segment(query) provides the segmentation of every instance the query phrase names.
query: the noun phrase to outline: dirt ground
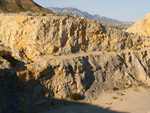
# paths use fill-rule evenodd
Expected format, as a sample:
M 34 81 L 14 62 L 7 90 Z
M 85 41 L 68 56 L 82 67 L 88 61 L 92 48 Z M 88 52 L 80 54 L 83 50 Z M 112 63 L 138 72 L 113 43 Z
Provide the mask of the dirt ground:
M 43 113 L 150 113 L 150 89 L 145 88 L 141 87 L 133 87 L 128 89 L 116 91 L 108 91 L 103 93 L 98 97 L 100 98 L 95 99 L 91 102 L 87 102 L 86 104 L 82 104 L 68 105 L 61 107 L 53 109 L 47 111 L 43 111 Z

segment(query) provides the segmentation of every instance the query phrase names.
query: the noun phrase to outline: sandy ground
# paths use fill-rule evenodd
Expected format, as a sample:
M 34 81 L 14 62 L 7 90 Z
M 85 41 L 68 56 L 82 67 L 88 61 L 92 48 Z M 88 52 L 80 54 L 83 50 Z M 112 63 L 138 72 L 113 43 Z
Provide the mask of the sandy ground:
M 68 105 L 61 107 L 53 109 L 48 111 L 44 111 L 43 113 L 150 113 L 150 89 L 148 89 L 141 87 L 137 87 L 139 88 L 133 87 L 135 88 L 130 88 L 125 90 L 117 91 L 110 91 L 102 93 L 99 97 L 91 102 L 89 102 L 86 104 L 81 104 L 83 105 L 78 104 L 74 105 Z

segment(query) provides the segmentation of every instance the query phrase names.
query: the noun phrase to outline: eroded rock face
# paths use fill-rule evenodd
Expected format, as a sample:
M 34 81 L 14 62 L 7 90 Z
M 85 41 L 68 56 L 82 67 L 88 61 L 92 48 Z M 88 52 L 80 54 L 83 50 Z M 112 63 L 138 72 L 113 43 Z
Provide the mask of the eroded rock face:
M 98 49 L 99 45 L 105 40 L 103 38 L 105 34 L 103 33 L 102 26 L 99 24 L 85 20 L 77 18 L 75 18 L 67 16 L 47 15 L 49 16 L 35 16 L 9 15 L 1 15 L 2 17 L 0 21 L 1 21 L 1 28 L 0 32 L 1 38 L 5 44 L 5 45 L 9 46 L 11 45 L 12 50 L 17 51 L 21 51 L 25 53 L 27 57 L 33 61 L 38 60 L 36 59 L 40 56 L 47 55 L 58 55 L 75 53 L 81 51 L 92 51 Z M 8 21 L 3 21 L 6 20 Z M 8 28 L 10 29 L 5 29 Z
M 150 14 L 149 12 L 145 19 L 138 20 L 134 25 L 127 29 L 128 34 L 129 33 L 132 33 L 145 36 L 146 37 L 150 37 Z
M 40 76 L 44 76 L 43 82 L 46 87 L 52 91 L 54 91 L 53 94 L 56 98 L 60 98 L 61 99 L 67 97 L 70 93 L 70 92 L 74 93 L 76 92 L 82 95 L 86 95 L 86 98 L 94 97 L 95 96 L 104 90 L 112 89 L 114 87 L 123 88 L 121 87 L 126 87 L 125 84 L 130 86 L 130 85 L 138 83 L 138 81 L 142 81 L 144 83 L 149 84 L 150 81 L 149 76 L 149 62 L 150 56 L 149 58 L 150 51 L 146 49 L 142 50 L 115 52 L 104 53 L 100 52 L 93 52 L 86 54 L 81 54 L 62 56 L 56 57 L 44 57 L 44 59 L 49 59 L 49 60 L 41 62 L 42 63 L 28 65 L 28 70 L 32 71 L 35 75 L 33 76 L 39 78 Z M 40 71 L 43 70 L 42 72 Z
M 149 39 L 147 38 L 132 35 L 128 35 L 128 34 L 122 31 L 122 29 L 118 29 L 109 27 L 105 27 L 98 23 L 78 18 L 71 17 L 66 15 L 67 16 L 53 15 L 42 16 L 39 14 L 33 14 L 36 16 L 29 16 L 27 13 L 26 15 L 22 14 L 17 15 L 13 14 L 1 14 L 0 23 L 1 28 L 0 31 L 0 38 L 5 46 L 9 46 L 12 50 L 13 55 L 15 56 L 21 57 L 21 54 L 23 54 L 29 59 L 33 61 L 36 61 L 39 57 L 43 57 L 45 55 L 58 56 L 62 55 L 66 55 L 74 53 L 79 53 L 86 52 L 84 53 L 95 51 L 117 51 L 127 49 L 131 49 L 129 48 L 136 49 L 141 48 L 141 46 L 148 47 L 149 47 Z
M 126 33 L 124 29 L 117 28 L 108 26 L 104 26 L 99 23 L 65 15 L 57 15 L 55 14 L 43 15 L 39 13 L 22 13 L 18 14 L 0 14 L 0 40 L 4 47 L 2 48 L 8 47 L 11 52 L 9 55 L 1 55 L 3 59 L 1 67 L 6 60 L 9 65 L 7 68 L 13 69 L 14 74 L 16 78 L 12 80 L 18 80 L 15 85 L 19 84 L 21 91 L 20 93 L 18 88 L 15 91 L 20 94 L 22 100 L 18 102 L 25 103 L 19 108 L 27 110 L 23 112 L 33 111 L 38 112 L 49 105 L 52 97 L 59 99 L 65 99 L 72 93 L 78 93 L 87 99 L 95 98 L 100 92 L 107 90 L 111 90 L 115 87 L 119 88 L 119 89 L 128 87 L 139 83 L 139 81 L 150 86 L 150 72 L 149 74 L 150 66 L 150 39 L 147 37 Z M 7 79 L 9 79 L 8 75 Z

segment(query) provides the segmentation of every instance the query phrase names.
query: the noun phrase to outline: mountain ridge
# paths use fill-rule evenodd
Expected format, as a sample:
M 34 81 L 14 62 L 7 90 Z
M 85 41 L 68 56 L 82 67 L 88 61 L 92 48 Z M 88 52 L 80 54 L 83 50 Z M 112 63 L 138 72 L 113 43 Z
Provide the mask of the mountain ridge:
M 55 7 L 48 7 L 48 9 L 58 14 L 68 14 L 72 16 L 75 15 L 77 15 L 77 17 L 84 17 L 89 20 L 92 20 L 99 21 L 104 24 L 111 25 L 113 26 L 114 25 L 116 26 L 128 28 L 129 27 L 133 24 L 133 22 L 129 22 L 119 21 L 115 19 L 110 18 L 103 16 L 97 15 L 99 14 L 92 15 L 85 11 L 80 10 L 76 8 L 68 7 L 63 8 Z
M 48 9 L 42 7 L 37 4 L 32 0 L 0 0 L 0 12 L 7 13 L 16 13 L 29 11 L 34 12 L 50 13 L 52 13 L 51 11 L 47 10 Z

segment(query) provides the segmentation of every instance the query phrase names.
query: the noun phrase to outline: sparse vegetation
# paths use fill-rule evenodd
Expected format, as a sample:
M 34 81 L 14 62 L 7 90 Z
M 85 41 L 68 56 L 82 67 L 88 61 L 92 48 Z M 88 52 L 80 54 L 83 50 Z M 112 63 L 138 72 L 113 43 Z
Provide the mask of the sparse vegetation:
M 108 105 L 112 105 L 112 103 L 105 103 Z
M 75 101 L 80 100 L 80 95 L 77 93 L 71 93 L 69 96 L 70 99 Z
M 114 87 L 113 90 L 115 91 L 120 90 L 116 87 Z
M 113 97 L 113 99 L 118 99 L 118 97 Z
M 89 92 L 93 93 L 96 91 L 92 90 Z
M 42 13 L 42 16 L 46 16 L 46 14 L 44 13 Z
M 126 95 L 122 93 L 119 95 L 123 96 Z

